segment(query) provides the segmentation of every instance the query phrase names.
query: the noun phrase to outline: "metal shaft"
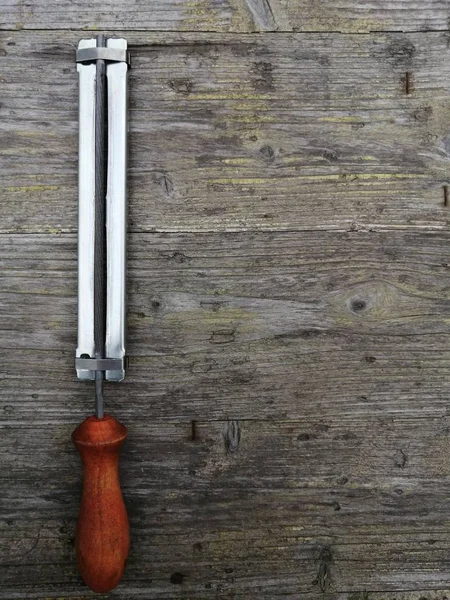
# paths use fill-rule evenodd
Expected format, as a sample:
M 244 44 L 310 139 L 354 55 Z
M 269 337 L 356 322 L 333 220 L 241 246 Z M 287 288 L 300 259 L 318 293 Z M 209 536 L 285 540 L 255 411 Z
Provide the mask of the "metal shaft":
M 97 60 L 96 67 L 95 114 L 95 228 L 94 255 L 94 354 L 97 359 L 105 358 L 106 312 L 106 161 L 107 106 L 106 83 L 106 66 L 104 60 Z M 103 418 L 103 387 L 104 371 L 95 371 L 95 405 L 97 418 Z M 106 47 L 106 39 L 104 35 L 98 35 L 97 40 L 97 47 Z

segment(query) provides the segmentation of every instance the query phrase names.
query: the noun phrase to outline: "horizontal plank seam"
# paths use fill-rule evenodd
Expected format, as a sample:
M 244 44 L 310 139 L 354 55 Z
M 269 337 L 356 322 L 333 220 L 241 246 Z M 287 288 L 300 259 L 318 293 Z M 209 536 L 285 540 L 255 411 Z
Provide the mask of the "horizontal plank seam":
M 437 537 L 437 531 L 424 529 L 416 530 L 402 530 L 398 533 L 374 533 L 366 532 L 363 534 L 357 534 L 357 537 L 361 537 L 368 538 L 372 537 L 377 538 L 381 535 L 386 537 L 393 536 L 419 536 L 432 535 Z M 334 534 L 319 533 L 315 538 L 336 540 L 335 545 L 339 547 L 354 546 L 360 546 L 362 542 L 353 542 L 349 541 L 343 542 L 339 542 L 340 534 Z M 167 532 L 163 534 L 157 534 L 158 537 L 171 538 L 180 538 L 178 533 Z M 411 541 L 386 541 L 388 542 L 381 541 L 378 543 L 389 545 L 393 543 L 398 544 L 411 544 Z M 302 536 L 295 533 L 290 533 L 290 535 L 285 535 L 282 537 L 291 538 L 303 537 Z M 245 531 L 254 532 L 258 532 L 262 529 L 254 527 L 250 527 Z M 289 528 L 288 524 L 277 529 L 285 534 L 285 530 Z M 212 532 L 218 532 L 222 531 L 222 528 L 215 528 L 210 530 Z M 242 532 L 234 530 L 237 534 Z M 312 537 L 309 535 L 305 535 L 304 537 Z M 440 549 L 443 548 L 435 546 Z M 443 539 L 438 541 L 444 541 Z
M 316 423 L 322 419 L 305 418 L 303 419 L 296 418 L 292 419 L 274 419 L 268 418 L 264 419 L 258 418 L 253 419 L 249 417 L 236 419 L 241 423 L 270 423 L 274 425 L 291 425 L 296 424 L 303 425 Z M 175 425 L 190 425 L 192 421 L 190 418 L 183 421 L 163 421 L 153 420 L 151 426 L 146 425 L 146 428 L 153 429 L 154 425 L 158 427 L 162 426 L 167 427 L 172 427 Z M 18 423 L 14 427 L 21 429 L 36 429 L 36 423 L 24 425 L 23 421 L 8 421 L 8 426 L 3 419 L 0 423 L 0 428 L 7 427 L 12 423 Z M 399 417 L 399 420 L 404 421 L 440 420 L 440 417 L 423 416 L 414 416 L 412 415 L 408 417 L 404 416 Z M 199 425 L 203 423 L 227 423 L 229 419 L 196 419 L 196 424 Z M 358 415 L 358 422 L 365 421 L 376 421 L 380 418 L 372 415 L 364 416 Z M 338 421 L 349 421 L 354 422 L 354 417 L 343 417 L 342 415 L 338 417 L 327 417 L 327 421 L 335 419 Z M 392 416 L 389 417 L 389 421 L 392 417 Z M 47 421 L 42 422 L 47 424 Z
M 322 228 L 318 227 L 310 228 L 299 228 L 295 229 L 289 228 L 249 228 L 207 229 L 185 229 L 181 230 L 177 229 L 166 229 L 160 228 L 152 230 L 128 230 L 127 233 L 133 235 L 143 234 L 148 235 L 171 234 L 176 235 L 197 234 L 195 235 L 228 234 L 253 234 L 258 233 L 262 234 L 309 233 L 356 233 L 360 234 L 387 233 L 396 231 L 440 233 L 449 231 L 448 227 L 444 224 L 440 225 L 402 225 L 380 226 L 364 224 L 363 223 L 355 228 L 349 224 L 349 228 Z M 73 231 L 61 231 L 57 233 L 52 233 L 48 231 L 0 231 L 0 236 L 9 236 L 13 235 L 30 236 L 53 236 L 56 238 L 64 236 L 76 236 L 77 231 L 74 227 Z
M 380 591 L 367 589 L 361 590 L 357 590 L 351 589 L 342 593 L 355 594 L 381 593 L 385 594 L 383 600 L 390 600 L 393 594 L 397 594 L 411 591 L 419 593 L 424 592 L 448 593 L 450 588 L 429 588 L 416 590 L 394 589 L 389 588 L 386 592 L 386 589 Z M 30 584 L 9 584 L 4 589 L 6 593 L 13 591 L 13 593 L 19 592 L 23 588 L 34 596 L 20 596 L 20 600 L 24 598 L 29 600 L 43 597 L 34 594 L 40 594 L 41 584 L 30 586 Z M 136 598 L 143 598 L 142 592 L 147 592 L 149 584 L 147 580 L 143 579 L 129 580 L 127 579 L 126 586 L 124 593 L 129 594 L 140 593 Z M 276 595 L 273 594 L 269 595 L 271 600 L 282 598 L 298 600 L 300 597 L 299 592 L 277 592 Z M 317 598 L 326 597 L 335 598 L 335 595 L 321 595 L 317 592 L 312 591 L 302 592 L 305 596 Z M 248 600 L 250 594 L 246 593 L 233 594 L 233 599 L 238 600 Z M 67 585 L 74 582 L 55 582 L 50 589 L 54 591 L 54 586 L 59 585 Z M 167 590 L 163 591 L 159 591 L 165 596 L 158 596 L 158 598 L 172 599 L 175 596 L 167 596 Z M 0 599 L 8 600 L 12 600 L 11 596 L 2 594 L 4 592 L 0 593 Z M 154 583 L 162 582 L 166 583 L 166 579 L 162 578 L 160 579 L 153 578 Z M 126 598 L 131 600 L 136 596 L 122 596 L 113 596 L 121 599 Z M 66 599 L 82 597 L 80 596 L 70 596 L 66 594 Z M 200 596 L 199 598 L 202 600 L 211 596 Z M 80 582 L 76 581 L 77 591 L 79 588 Z M 265 592 L 261 598 L 268 598 Z M 129 582 L 131 586 L 138 584 L 137 587 L 130 587 Z M 144 598 L 151 598 L 147 594 Z M 89 596 L 83 596 L 82 598 L 87 598 Z M 202 585 L 198 583 L 198 588 Z M 33 591 L 36 586 L 37 591 Z
M 357 35 L 386 34 L 423 34 L 449 32 L 450 30 L 446 27 L 439 29 L 427 29 L 405 30 L 398 29 L 390 30 L 348 31 L 326 30 L 307 30 L 303 31 L 287 30 L 241 31 L 223 31 L 203 29 L 199 30 L 171 29 L 154 29 L 144 28 L 140 29 L 120 28 L 115 27 L 98 29 L 58 28 L 54 29 L 44 28 L 33 28 L 23 27 L 22 29 L 12 28 L 0 28 L 0 31 L 10 32 L 18 34 L 25 32 L 45 32 L 49 33 L 76 32 L 83 34 L 91 32 L 97 35 L 102 32 L 124 33 L 128 32 L 132 34 L 142 32 L 150 34 L 206 34 L 221 35 L 229 37 L 230 35 L 243 36 L 288 35 L 307 35 L 311 34 L 326 35 L 344 35 L 353 36 Z
M 246 417 L 235 419 L 242 423 L 269 423 L 275 425 L 284 424 L 289 425 L 298 424 L 303 426 L 316 423 L 323 419 L 317 418 L 295 418 L 291 419 L 253 418 Z M 160 427 L 163 426 L 169 427 L 178 426 L 189 426 L 193 420 L 189 419 L 173 421 L 165 419 L 166 420 L 153 420 L 150 429 L 154 426 Z M 420 422 L 423 420 L 441 420 L 440 416 L 414 416 L 416 415 L 407 416 L 403 413 L 398 417 L 393 417 L 389 414 L 389 419 L 412 422 Z M 29 425 L 24 425 L 23 421 L 15 421 L 2 419 L 0 422 L 0 428 L 13 426 L 25 430 L 29 429 L 36 430 L 36 421 Z M 228 419 L 196 419 L 196 425 L 211 423 L 227 423 Z M 327 416 L 327 422 L 335 420 L 340 422 L 343 421 L 355 421 L 354 417 L 348 417 L 340 416 Z M 380 417 L 370 416 L 362 416 L 358 414 L 357 422 L 367 421 L 370 422 L 375 421 Z M 71 420 L 63 423 L 58 422 L 61 427 L 73 422 Z M 42 424 L 43 429 L 50 421 L 44 420 Z
M 58 566 L 65 566 L 72 563 L 68 562 L 58 562 L 52 561 L 50 562 L 37 562 L 27 563 L 21 562 L 20 564 L 16 563 L 9 563 L 0 564 L 1 567 L 6 568 L 16 568 L 19 566 L 43 566 L 47 565 Z M 370 563 L 370 559 L 365 560 L 349 559 L 351 558 L 345 559 L 334 558 L 332 563 L 337 564 L 341 563 L 345 564 L 349 563 L 364 564 Z M 446 564 L 446 560 L 443 559 L 439 560 L 428 560 L 423 562 L 419 562 L 408 563 L 417 566 L 433 564 Z M 307 558 L 295 559 L 293 558 L 289 560 L 293 563 L 297 562 L 305 564 L 317 564 L 317 558 Z M 399 564 L 392 561 L 385 560 L 387 561 L 379 561 L 373 562 L 374 566 L 379 565 L 384 565 Z M 271 549 L 277 549 L 278 545 L 261 545 L 260 548 Z M 282 572 L 278 571 L 277 574 L 283 576 L 292 575 L 292 571 Z M 211 561 L 211 563 L 220 564 L 224 562 L 217 558 L 215 561 Z M 166 565 L 165 561 L 161 561 L 155 564 Z M 133 579 L 127 578 L 128 579 L 127 583 L 133 582 Z M 141 582 L 143 579 L 136 579 L 135 582 Z M 246 580 L 246 575 L 240 577 L 240 578 Z M 346 594 L 348 590 L 341 590 Z M 272 561 L 268 561 L 269 565 Z M 165 579 L 160 580 L 165 581 Z

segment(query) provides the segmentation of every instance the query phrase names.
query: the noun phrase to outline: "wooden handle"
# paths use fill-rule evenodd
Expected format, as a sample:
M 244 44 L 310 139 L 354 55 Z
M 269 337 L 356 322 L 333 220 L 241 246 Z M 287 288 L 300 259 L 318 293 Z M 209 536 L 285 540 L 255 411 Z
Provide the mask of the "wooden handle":
M 127 435 L 127 429 L 110 415 L 106 415 L 101 419 L 91 415 L 73 431 L 72 439 L 82 459 L 84 471 L 83 491 L 76 532 L 76 547 L 78 568 L 85 582 L 93 591 L 101 593 L 109 592 L 117 586 L 124 572 L 129 549 L 129 527 L 128 518 L 120 486 L 119 475 L 119 454 Z

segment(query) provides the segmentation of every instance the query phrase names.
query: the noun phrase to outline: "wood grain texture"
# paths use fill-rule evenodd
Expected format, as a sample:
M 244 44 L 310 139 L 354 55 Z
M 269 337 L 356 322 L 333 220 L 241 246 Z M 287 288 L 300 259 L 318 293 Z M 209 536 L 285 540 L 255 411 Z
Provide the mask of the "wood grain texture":
M 445 232 L 392 231 L 388 232 L 254 232 L 202 234 L 131 234 L 130 239 L 130 283 L 129 314 L 131 367 L 125 384 L 107 387 L 108 406 L 131 430 L 123 455 L 122 474 L 133 542 L 125 577 L 114 598 L 243 598 L 250 593 L 259 597 L 367 599 L 366 590 L 379 590 L 371 598 L 418 600 L 417 590 L 427 590 L 425 598 L 444 598 L 448 585 L 448 407 L 445 381 L 449 356 L 446 350 L 448 294 Z M 69 441 L 72 424 L 93 409 L 93 387 L 76 382 L 72 364 L 75 339 L 75 235 L 37 235 L 5 234 L 0 252 L 5 316 L 1 324 L 4 341 L 0 449 L 5 492 L 0 499 L 2 550 L 0 554 L 1 598 L 31 598 L 86 597 L 75 567 L 73 539 L 80 483 L 77 456 Z
M 448 334 L 450 304 L 448 210 L 450 123 L 448 1 L 327 2 L 268 0 L 91 4 L 40 1 L 32 6 L 13 0 L 2 8 L 0 119 L 1 200 L 0 291 L 0 596 L 1 600 L 92 599 L 76 569 L 74 539 L 81 484 L 79 460 L 69 438 L 74 426 L 93 411 L 93 387 L 76 381 L 73 365 L 76 331 L 76 199 L 77 83 L 73 53 L 82 29 L 114 31 L 127 38 L 132 49 L 130 136 L 129 372 L 123 385 L 106 385 L 107 408 L 130 429 L 121 470 L 133 544 L 123 582 L 110 597 L 122 600 L 276 600 L 447 600 L 450 596 Z M 298 32 L 343 31 L 349 35 Z
M 194 443 L 189 437 L 189 423 L 151 424 L 136 420 L 123 455 L 124 492 L 129 509 L 133 543 L 123 585 L 113 596 L 137 598 L 220 597 L 231 598 L 252 592 L 266 598 L 309 594 L 316 599 L 332 593 L 343 599 L 372 588 L 386 593 L 372 598 L 394 598 L 394 590 L 406 592 L 420 584 L 437 595 L 427 593 L 426 598 L 444 598 L 436 593 L 448 586 L 448 527 L 449 419 L 378 416 L 373 418 L 319 418 L 280 422 L 240 421 L 240 443 L 231 457 L 224 442 L 230 422 L 197 422 L 198 436 Z M 83 595 L 75 569 L 72 537 L 78 487 L 75 452 L 67 442 L 67 425 L 28 429 L 21 425 L 2 428 L 1 450 L 13 455 L 6 474 L 15 481 L 15 490 L 7 488 L 0 501 L 4 521 L 0 530 L 4 541 L 0 561 L 4 597 L 33 597 L 40 592 L 53 599 L 57 588 Z M 19 572 L 28 582 L 17 586 Z M 35 451 L 37 442 L 43 450 L 39 457 Z M 405 593 L 400 598 L 419 598 Z M 26 493 L 32 483 L 33 495 Z
M 448 185 L 450 136 L 450 53 L 447 33 L 419 34 L 376 34 L 364 36 L 286 35 L 153 34 L 145 32 L 127 35 L 135 64 L 130 74 L 131 103 L 130 120 L 130 227 L 132 231 L 206 231 L 339 229 L 448 228 L 448 207 L 444 205 L 444 185 Z M 8 207 L 0 226 L 3 232 L 75 232 L 76 226 L 77 79 L 74 67 L 74 47 L 80 33 L 18 33 L 4 33 L 2 45 L 6 72 L 2 86 L 2 112 L 0 152 L 3 164 L 0 186 L 3 201 Z M 409 93 L 405 91 L 407 72 Z
M 129 278 L 129 333 L 130 375 L 122 385 L 108 385 L 107 394 L 114 413 L 126 418 L 171 419 L 238 418 L 300 418 L 308 416 L 388 414 L 445 415 L 447 410 L 448 326 L 449 298 L 447 232 L 302 232 L 206 234 L 131 234 L 130 239 Z M 76 329 L 76 236 L 20 235 L 3 236 L 2 259 L 3 344 L 2 359 L 6 376 L 1 390 L 6 418 L 14 421 L 30 415 L 44 423 L 72 419 L 77 422 L 93 405 L 93 388 L 76 381 L 73 364 Z M 45 412 L 34 413 L 35 394 L 45 404 Z
M 68 0 L 39 0 L 27 4 L 20 0 L 8 0 L 2 7 L 0 27 L 8 30 L 26 29 L 127 30 L 205 31 L 238 32 L 271 31 L 319 31 L 348 33 L 378 31 L 391 31 L 448 30 L 449 6 L 447 0 L 376 0 L 369 3 L 349 0 L 315 2 L 311 0 L 194 0 L 187 2 L 179 0 L 154 0 L 150 3 L 143 0 L 126 3 L 114 0 L 72 3 Z

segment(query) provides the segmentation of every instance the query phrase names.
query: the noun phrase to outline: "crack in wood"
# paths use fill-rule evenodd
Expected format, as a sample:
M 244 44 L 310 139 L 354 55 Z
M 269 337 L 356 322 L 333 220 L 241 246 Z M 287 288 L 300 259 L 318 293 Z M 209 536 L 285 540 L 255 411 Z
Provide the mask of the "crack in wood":
M 245 0 L 246 4 L 253 16 L 256 25 L 267 31 L 277 31 L 278 27 L 269 0 Z

